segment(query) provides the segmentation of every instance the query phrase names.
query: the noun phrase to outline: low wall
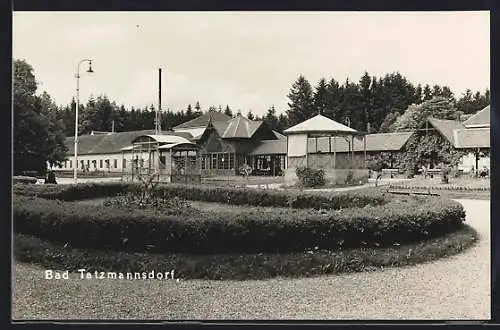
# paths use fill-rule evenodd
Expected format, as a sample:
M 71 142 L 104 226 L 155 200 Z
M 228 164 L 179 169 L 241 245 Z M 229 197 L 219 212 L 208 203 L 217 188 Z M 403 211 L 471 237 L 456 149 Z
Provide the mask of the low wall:
M 325 169 L 325 178 L 326 184 L 345 184 L 348 176 L 351 171 L 353 176 L 353 181 L 357 182 L 360 181 L 363 183 L 368 183 L 369 169 Z M 286 185 L 293 185 L 298 183 L 299 181 L 294 168 L 289 168 L 285 170 L 284 181 Z

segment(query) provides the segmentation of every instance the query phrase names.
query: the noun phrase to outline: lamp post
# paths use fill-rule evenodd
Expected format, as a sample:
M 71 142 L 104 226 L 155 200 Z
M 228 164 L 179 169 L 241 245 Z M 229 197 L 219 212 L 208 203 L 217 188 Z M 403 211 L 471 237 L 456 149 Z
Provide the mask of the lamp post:
M 78 159 L 78 123 L 79 101 L 79 93 L 80 65 L 84 62 L 88 62 L 89 64 L 89 69 L 85 72 L 89 73 L 93 73 L 92 66 L 92 60 L 90 59 L 83 59 L 78 63 L 76 76 L 75 76 L 77 84 L 76 91 L 76 102 L 75 121 L 75 125 L 74 148 L 74 164 L 75 162 L 74 171 L 74 183 L 77 184 Z

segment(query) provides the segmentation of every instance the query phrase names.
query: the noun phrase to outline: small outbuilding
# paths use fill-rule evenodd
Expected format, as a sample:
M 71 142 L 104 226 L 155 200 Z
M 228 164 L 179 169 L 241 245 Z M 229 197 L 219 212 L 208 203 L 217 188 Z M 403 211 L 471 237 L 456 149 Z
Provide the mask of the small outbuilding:
M 132 140 L 132 145 L 122 149 L 123 154 L 128 153 L 132 153 L 132 167 L 131 172 L 126 175 L 131 175 L 132 181 L 141 175 L 156 175 L 159 182 L 185 183 L 197 183 L 201 182 L 200 146 L 183 137 L 172 135 L 141 135 Z
M 324 116 L 320 114 L 285 130 L 284 133 L 287 137 L 287 168 L 285 172 L 285 184 L 293 184 L 297 182 L 296 169 L 300 167 L 305 167 L 324 170 L 326 183 L 335 184 L 343 184 L 350 179 L 354 182 L 368 182 L 368 170 L 366 167 L 366 133 L 358 131 Z M 318 140 L 326 141 L 328 149 L 318 148 Z M 337 153 L 338 146 L 342 146 L 342 153 Z M 355 151 L 362 149 L 362 153 L 355 153 Z M 343 147 L 347 144 L 347 150 Z M 309 148 L 312 144 L 313 148 Z

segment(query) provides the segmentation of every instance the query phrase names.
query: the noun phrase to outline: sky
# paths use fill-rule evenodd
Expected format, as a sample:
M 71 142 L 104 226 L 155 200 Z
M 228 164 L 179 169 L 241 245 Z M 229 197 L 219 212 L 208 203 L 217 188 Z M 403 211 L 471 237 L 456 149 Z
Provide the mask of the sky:
M 315 86 L 322 77 L 339 81 L 358 81 L 365 71 L 379 77 L 397 70 L 413 83 L 448 85 L 457 97 L 467 90 L 483 91 L 490 86 L 490 24 L 489 11 L 475 12 L 13 12 L 13 58 L 25 60 L 33 66 L 40 92 L 47 91 L 58 105 L 67 105 L 76 94 L 76 75 L 78 61 L 92 58 L 94 74 L 84 74 L 88 67 L 85 62 L 80 68 L 80 100 L 85 103 L 91 95 L 105 95 L 119 104 L 138 107 L 158 103 L 158 68 L 162 68 L 162 109 L 183 109 L 198 102 L 205 111 L 209 106 L 229 105 L 232 109 L 262 115 L 273 104 L 279 113 L 287 109 L 287 96 L 294 81 L 302 74 Z

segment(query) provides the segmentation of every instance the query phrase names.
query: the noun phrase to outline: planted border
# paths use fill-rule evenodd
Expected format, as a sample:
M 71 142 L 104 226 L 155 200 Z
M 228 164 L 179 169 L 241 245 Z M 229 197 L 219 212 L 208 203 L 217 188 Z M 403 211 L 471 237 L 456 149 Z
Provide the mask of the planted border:
M 14 196 L 14 232 L 32 235 L 54 242 L 76 247 L 140 252 L 231 253 L 275 252 L 295 252 L 313 248 L 335 250 L 342 248 L 381 247 L 406 243 L 438 236 L 457 229 L 465 219 L 465 213 L 461 204 L 447 199 L 430 197 L 394 197 L 382 205 L 338 210 L 250 209 L 242 207 L 240 212 L 218 211 L 194 213 L 187 215 L 164 215 L 153 210 L 121 209 L 102 206 L 90 207 L 82 204 L 30 197 Z
M 194 185 L 162 184 L 155 187 L 155 194 L 164 197 L 176 197 L 191 200 L 225 203 L 235 205 L 270 206 L 309 209 L 340 209 L 356 207 L 363 207 L 367 205 L 382 205 L 388 201 L 386 197 L 377 193 L 365 193 L 353 192 L 316 194 L 287 191 L 251 189 Z M 15 185 L 13 191 L 16 195 L 40 197 L 46 199 L 54 199 L 66 201 L 72 201 L 115 196 L 119 194 L 135 188 L 136 184 L 121 182 L 114 183 L 95 183 L 72 185 L 35 185 L 29 186 Z
M 417 190 L 441 190 L 462 191 L 490 191 L 490 187 L 469 187 L 452 185 L 442 186 L 431 186 L 427 187 L 421 186 L 397 185 L 389 185 L 390 190 L 391 189 L 396 189 Z
M 387 248 L 369 248 L 326 251 L 319 250 L 285 254 L 212 255 L 131 253 L 88 249 L 75 249 L 49 243 L 35 237 L 23 235 L 16 235 L 14 241 L 14 256 L 17 261 L 33 263 L 49 269 L 71 270 L 75 272 L 82 267 L 91 272 L 149 272 L 153 270 L 160 272 L 175 270 L 176 276 L 185 279 L 234 280 L 259 279 L 277 277 L 289 277 L 310 276 L 351 272 L 370 271 L 382 268 L 408 266 L 430 261 L 440 258 L 455 255 L 475 244 L 479 238 L 478 233 L 466 224 L 456 231 L 443 236 L 417 243 Z

